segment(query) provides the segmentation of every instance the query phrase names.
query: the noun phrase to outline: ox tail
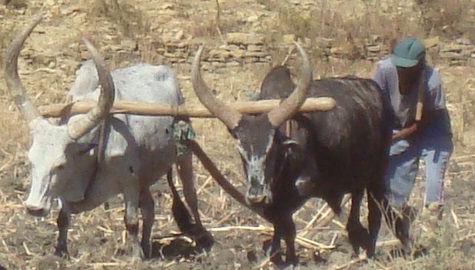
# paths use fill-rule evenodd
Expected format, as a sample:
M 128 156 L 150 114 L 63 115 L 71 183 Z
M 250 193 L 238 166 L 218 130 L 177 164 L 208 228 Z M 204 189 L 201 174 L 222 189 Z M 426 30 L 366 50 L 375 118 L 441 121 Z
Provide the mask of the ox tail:
M 173 198 L 172 205 L 172 213 L 174 217 L 176 223 L 178 227 L 182 233 L 189 234 L 192 232 L 194 225 L 193 225 L 191 216 L 188 210 L 185 205 L 182 201 L 172 179 L 173 173 L 171 168 L 167 174 L 167 181 L 171 189 L 172 194 Z

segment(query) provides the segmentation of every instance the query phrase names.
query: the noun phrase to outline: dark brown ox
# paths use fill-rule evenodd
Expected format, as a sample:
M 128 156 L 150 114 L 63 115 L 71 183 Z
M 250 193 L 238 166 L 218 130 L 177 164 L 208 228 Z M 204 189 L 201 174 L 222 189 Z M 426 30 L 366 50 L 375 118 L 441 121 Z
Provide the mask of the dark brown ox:
M 381 204 L 385 205 L 385 190 L 384 179 L 390 139 L 390 132 L 385 120 L 388 115 L 388 106 L 376 83 L 369 79 L 353 78 L 333 78 L 313 81 L 309 60 L 303 49 L 296 44 L 303 61 L 297 86 L 292 81 L 289 70 L 285 67 L 274 67 L 266 76 L 261 87 L 260 99 L 284 98 L 281 106 L 267 113 L 258 115 L 247 115 L 234 111 L 215 98 L 203 80 L 200 71 L 200 59 L 203 48 L 198 51 L 192 67 L 192 78 L 194 89 L 201 102 L 228 127 L 229 131 L 236 140 L 248 182 L 247 201 L 252 204 L 263 204 L 264 214 L 274 225 L 274 233 L 271 252 L 273 262 L 281 264 L 280 247 L 280 240 L 282 236 L 286 243 L 286 261 L 295 265 L 297 262 L 294 246 L 296 231 L 291 215 L 310 197 L 319 197 L 324 199 L 337 214 L 341 212 L 340 204 L 344 194 L 350 193 L 352 197 L 351 211 L 347 225 L 349 240 L 356 255 L 360 247 L 365 249 L 369 257 L 374 255 L 376 242 L 381 223 Z M 327 112 L 318 111 L 306 114 L 300 114 L 296 111 L 307 97 L 332 97 L 336 102 L 336 108 Z M 364 228 L 359 220 L 361 203 L 365 190 L 368 196 L 369 220 L 369 229 Z

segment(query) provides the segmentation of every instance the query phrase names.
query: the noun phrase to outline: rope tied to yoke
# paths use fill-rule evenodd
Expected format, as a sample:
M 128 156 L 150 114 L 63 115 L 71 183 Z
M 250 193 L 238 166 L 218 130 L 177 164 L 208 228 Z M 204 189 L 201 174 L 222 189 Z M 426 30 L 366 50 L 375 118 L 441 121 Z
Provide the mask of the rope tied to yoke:
M 176 146 L 177 154 L 179 156 L 188 152 L 187 141 L 194 140 L 196 135 L 191 123 L 181 119 L 179 119 L 172 124 L 173 136 L 174 141 Z

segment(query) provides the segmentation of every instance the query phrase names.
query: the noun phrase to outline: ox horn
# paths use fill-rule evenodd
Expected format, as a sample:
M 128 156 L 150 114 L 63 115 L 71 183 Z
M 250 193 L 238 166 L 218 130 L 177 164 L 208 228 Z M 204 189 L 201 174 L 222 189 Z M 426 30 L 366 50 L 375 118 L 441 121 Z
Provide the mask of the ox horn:
M 206 84 L 203 79 L 201 74 L 200 67 L 201 55 L 204 47 L 201 45 L 195 56 L 192 67 L 191 77 L 193 86 L 195 93 L 200 101 L 208 110 L 228 127 L 228 129 L 232 130 L 236 128 L 242 116 L 242 114 L 226 105 L 215 97 L 212 93 L 210 89 Z
M 4 70 L 6 85 L 15 104 L 22 114 L 30 127 L 33 128 L 36 122 L 35 120 L 43 118 L 34 104 L 28 96 L 18 74 L 18 58 L 24 43 L 35 27 L 39 24 L 42 19 L 41 16 L 32 22 L 20 33 L 15 37 L 8 47 L 6 53 L 5 72 Z
M 98 74 L 100 84 L 102 89 L 97 106 L 92 109 L 85 115 L 79 119 L 73 122 L 68 124 L 68 131 L 71 138 L 76 140 L 80 138 L 97 126 L 108 114 L 114 102 L 115 96 L 115 89 L 112 77 L 101 55 L 89 40 L 83 37 L 83 40 L 89 52 L 90 52 Z
M 301 46 L 297 42 L 293 41 L 302 58 L 303 63 L 302 68 L 300 72 L 300 77 L 296 88 L 291 95 L 282 102 L 279 107 L 272 110 L 268 113 L 268 118 L 270 122 L 274 127 L 278 127 L 284 122 L 289 119 L 295 114 L 305 101 L 308 91 L 310 88 L 312 80 L 312 70 L 308 56 Z

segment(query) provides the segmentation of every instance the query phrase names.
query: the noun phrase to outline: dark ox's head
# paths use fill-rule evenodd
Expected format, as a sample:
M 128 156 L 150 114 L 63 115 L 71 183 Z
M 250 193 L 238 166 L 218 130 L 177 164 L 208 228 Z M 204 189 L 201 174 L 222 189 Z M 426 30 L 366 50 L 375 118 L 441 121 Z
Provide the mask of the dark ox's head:
M 245 198 L 251 203 L 269 202 L 273 199 L 269 188 L 274 177 L 277 154 L 277 148 L 275 142 L 277 128 L 295 114 L 304 102 L 312 81 L 312 71 L 308 57 L 300 45 L 295 43 L 303 61 L 298 84 L 293 91 L 293 84 L 289 75 L 282 74 L 283 70 L 274 71 L 267 75 L 263 89 L 267 91 L 278 91 L 283 89 L 292 93 L 279 106 L 266 113 L 255 116 L 243 114 L 226 105 L 215 97 L 203 80 L 200 71 L 200 60 L 203 49 L 201 45 L 195 57 L 192 68 L 192 81 L 195 92 L 202 104 L 220 120 L 225 124 L 237 142 L 237 147 L 241 156 L 248 183 L 248 190 Z

